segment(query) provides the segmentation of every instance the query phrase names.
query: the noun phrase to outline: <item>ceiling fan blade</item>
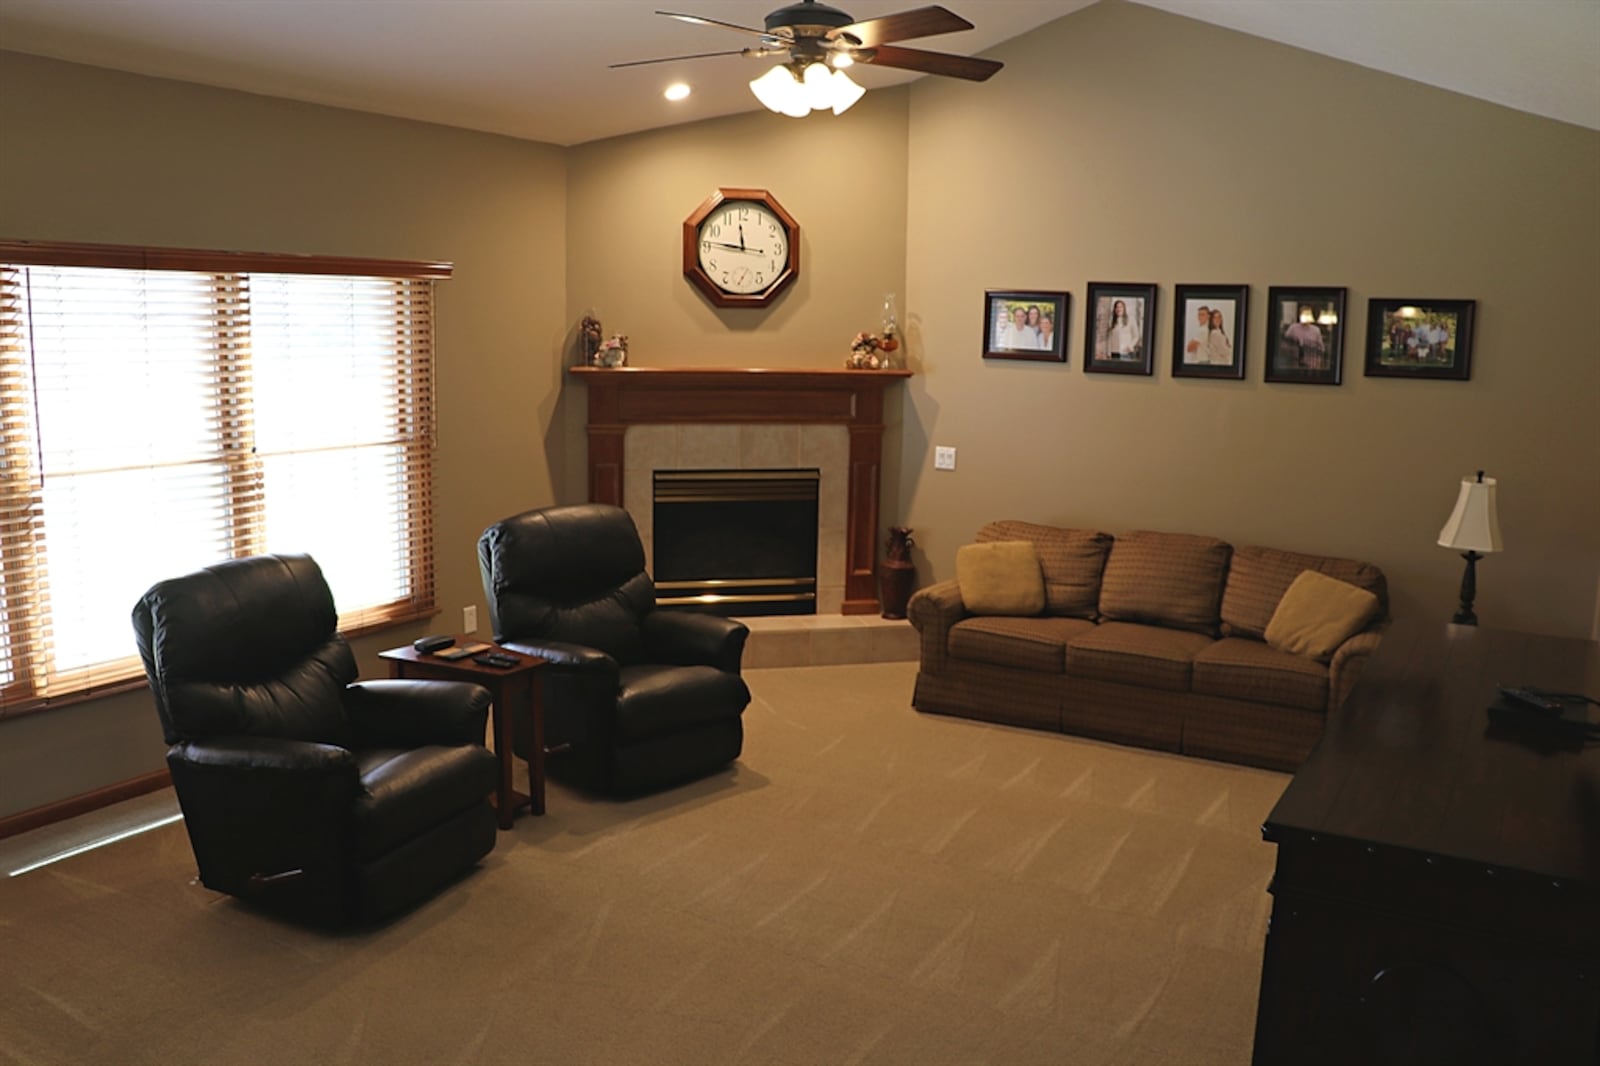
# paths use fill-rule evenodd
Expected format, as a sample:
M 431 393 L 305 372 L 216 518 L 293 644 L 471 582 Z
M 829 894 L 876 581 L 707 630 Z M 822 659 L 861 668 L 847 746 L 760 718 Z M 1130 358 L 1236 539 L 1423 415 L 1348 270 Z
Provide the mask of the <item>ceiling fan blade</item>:
M 991 60 L 885 45 L 872 50 L 865 50 L 855 56 L 858 60 L 876 65 L 977 81 L 985 81 L 1003 67 L 1002 63 Z
M 775 42 L 783 40 L 781 36 L 770 32 L 702 16 L 658 10 L 654 13 L 693 24 L 715 26 L 757 36 Z
M 945 8 L 933 5 L 854 23 L 830 32 L 829 38 L 836 40 L 842 38 L 848 43 L 872 48 L 880 44 L 973 29 L 973 24 Z
M 758 57 L 771 54 L 776 54 L 775 51 L 760 48 L 748 49 L 741 49 L 691 54 L 609 64 L 609 68 L 613 69 L 703 58 L 736 55 L 746 55 Z

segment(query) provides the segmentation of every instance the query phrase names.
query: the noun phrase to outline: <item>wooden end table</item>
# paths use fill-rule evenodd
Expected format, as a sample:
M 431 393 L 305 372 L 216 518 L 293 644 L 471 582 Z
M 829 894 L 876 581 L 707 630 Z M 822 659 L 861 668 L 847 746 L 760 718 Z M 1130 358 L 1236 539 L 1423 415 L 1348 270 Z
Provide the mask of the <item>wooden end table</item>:
M 499 762 L 500 774 L 495 796 L 499 828 L 510 829 L 516 809 L 529 805 L 533 815 L 545 814 L 544 718 L 542 672 L 545 660 L 497 646 L 492 649 L 519 659 L 514 667 L 500 668 L 477 663 L 471 657 L 449 660 L 405 646 L 380 652 L 380 658 L 389 662 L 391 678 L 402 679 L 466 681 L 481 685 L 491 693 L 494 748 Z M 513 789 L 513 714 L 526 712 L 533 728 L 528 763 L 530 795 Z M 484 642 L 474 637 L 457 637 L 457 646 Z

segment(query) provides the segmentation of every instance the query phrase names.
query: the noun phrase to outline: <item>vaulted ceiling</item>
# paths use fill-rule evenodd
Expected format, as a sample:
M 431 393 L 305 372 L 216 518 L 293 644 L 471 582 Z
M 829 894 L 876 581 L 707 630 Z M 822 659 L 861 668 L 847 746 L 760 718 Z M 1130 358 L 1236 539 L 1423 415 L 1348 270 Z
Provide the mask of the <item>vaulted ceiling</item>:
M 0 48 L 156 76 L 457 126 L 565 145 L 758 108 L 745 83 L 775 63 L 730 56 L 611 70 L 614 62 L 742 48 L 756 39 L 716 27 L 689 24 L 654 14 L 663 1 L 680 10 L 758 29 L 778 0 L 277 0 L 266 2 L 184 0 L 5 0 L 0 5 Z M 1600 0 L 1133 0 L 1139 3 L 1590 128 L 1600 129 Z M 976 24 L 975 30 L 904 43 L 938 51 L 975 54 L 1084 7 L 1096 0 L 946 0 L 946 5 Z M 919 6 L 916 0 L 834 0 L 860 20 Z M 851 75 L 869 89 L 912 80 L 911 73 L 858 66 Z M 694 93 L 680 104 L 664 100 L 660 91 L 675 80 L 689 83 Z

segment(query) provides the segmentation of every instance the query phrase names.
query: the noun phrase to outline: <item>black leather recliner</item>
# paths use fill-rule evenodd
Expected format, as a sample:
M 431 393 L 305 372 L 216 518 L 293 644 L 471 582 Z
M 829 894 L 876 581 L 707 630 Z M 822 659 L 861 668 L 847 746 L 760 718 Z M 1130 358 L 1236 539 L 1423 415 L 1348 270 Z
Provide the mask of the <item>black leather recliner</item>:
M 479 560 L 495 638 L 500 644 L 546 659 L 553 665 L 545 671 L 546 745 L 553 751 L 546 763 L 552 776 L 588 789 L 613 794 L 638 794 L 706 775 L 737 759 L 742 747 L 742 714 L 751 696 L 738 671 L 749 629 L 736 621 L 699 613 L 655 609 L 655 586 L 645 567 L 643 548 L 632 518 L 620 508 L 597 503 L 532 510 L 491 525 L 478 540 Z M 531 738 L 519 732 L 515 743 L 524 754 Z
M 151 587 L 132 610 L 138 644 L 169 748 L 167 761 L 204 885 L 299 919 L 324 924 L 379 920 L 410 907 L 468 869 L 494 848 L 497 827 L 489 797 L 497 782 L 498 760 L 483 745 L 489 693 L 477 685 L 434 681 L 355 681 L 358 671 L 350 648 L 337 632 L 333 597 L 315 561 L 305 555 L 268 555 L 228 561 Z

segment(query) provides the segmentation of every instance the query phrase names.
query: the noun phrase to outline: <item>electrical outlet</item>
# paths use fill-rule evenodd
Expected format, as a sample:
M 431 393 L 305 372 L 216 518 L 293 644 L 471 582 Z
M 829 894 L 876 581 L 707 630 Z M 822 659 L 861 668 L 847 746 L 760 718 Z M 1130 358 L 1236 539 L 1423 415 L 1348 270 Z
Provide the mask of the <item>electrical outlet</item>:
M 477 612 L 477 608 L 474 604 L 473 606 L 467 606 L 463 608 L 463 634 L 469 634 L 476 633 L 478 627 Z
M 947 446 L 935 446 L 934 465 L 935 469 L 948 470 L 956 470 L 956 448 Z

